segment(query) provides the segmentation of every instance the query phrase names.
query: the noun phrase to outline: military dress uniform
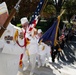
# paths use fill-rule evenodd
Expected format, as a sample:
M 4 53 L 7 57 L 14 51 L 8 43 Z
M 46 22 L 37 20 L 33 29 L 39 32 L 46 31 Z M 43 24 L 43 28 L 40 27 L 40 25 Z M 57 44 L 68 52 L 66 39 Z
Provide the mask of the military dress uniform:
M 29 39 L 28 43 L 29 43 L 28 45 L 26 41 L 26 43 L 24 51 L 22 60 L 24 67 L 23 66 L 23 71 L 25 71 L 28 67 L 30 63 L 31 66 L 31 70 L 30 75 L 33 75 L 35 66 L 36 64 L 36 56 L 38 52 L 37 53 L 38 46 L 37 48 L 38 44 L 36 39 L 35 41 L 35 37 L 34 37 L 32 32 L 30 31 L 28 31 L 28 24 L 29 24 L 27 19 L 28 18 L 25 17 L 21 18 L 21 23 L 24 30 L 25 35 L 24 36 L 25 39 Z M 20 71 L 16 74 L 21 75 L 19 74 L 23 72 Z M 26 33 L 25 34 L 25 32 L 26 32 Z M 30 32 L 30 33 L 29 34 L 29 32 Z M 31 35 L 31 36 L 30 37 L 30 35 Z
M 23 53 L 23 48 L 19 47 L 13 39 L 14 34 L 15 32 L 18 28 L 13 25 L 10 23 L 5 31 L 0 39 L 1 40 L 3 41 L 3 47 L 1 48 L 3 48 L 0 55 L 0 61 L 1 59 L 0 65 L 1 70 L 0 71 L 1 71 L 0 74 L 3 75 L 16 75 L 18 70 L 19 62 L 19 58 L 21 53 Z M 4 64 L 3 67 L 1 64 Z M 20 41 L 20 40 L 19 39 L 19 41 Z M 22 41 L 22 40 L 21 39 L 21 41 Z M 4 72 L 5 72 L 5 73 L 4 74 Z
M 35 66 L 36 66 L 36 59 L 38 51 L 38 44 L 36 38 L 29 35 L 29 36 L 26 37 L 28 38 L 30 43 L 26 46 L 26 50 L 28 50 L 29 54 L 29 63 L 31 66 L 31 70 L 30 75 L 33 75 Z M 25 53 L 23 58 L 23 62 L 25 66 L 25 71 L 27 69 L 28 65 L 27 60 L 28 62 L 28 58 L 26 57 L 27 55 L 27 53 Z
M 39 67 L 42 66 L 46 65 L 49 61 L 50 53 L 51 49 L 50 46 L 46 45 L 45 43 L 41 42 L 39 45 L 39 54 L 40 58 L 39 56 L 40 60 L 37 62 L 40 64 Z M 47 59 L 47 60 L 46 61 L 46 59 Z
M 6 29 L 5 30 L 3 34 L 0 38 L 1 41 L 0 42 L 1 43 L 0 46 L 0 52 L 1 50 L 0 55 L 0 75 L 16 75 L 18 70 L 19 62 L 19 56 L 23 51 L 23 49 L 17 45 L 15 41 L 13 39 L 14 34 L 17 29 L 20 31 L 20 28 L 19 28 L 15 26 L 10 23 L 8 24 L 7 28 L 5 28 L 4 23 L 5 21 L 6 23 L 6 20 L 8 17 L 9 16 L 7 6 L 5 2 L 2 2 L 0 5 L 0 28 Z
M 15 54 L 21 54 L 23 52 L 21 47 L 19 47 L 13 39 L 14 35 L 14 34 L 17 29 L 20 30 L 19 28 L 15 26 L 10 23 L 7 28 L 5 32 L 3 34 L 1 38 L 3 41 L 4 39 L 5 45 L 3 49 L 2 53 Z M 18 39 L 22 41 L 21 42 L 23 41 L 20 39 Z

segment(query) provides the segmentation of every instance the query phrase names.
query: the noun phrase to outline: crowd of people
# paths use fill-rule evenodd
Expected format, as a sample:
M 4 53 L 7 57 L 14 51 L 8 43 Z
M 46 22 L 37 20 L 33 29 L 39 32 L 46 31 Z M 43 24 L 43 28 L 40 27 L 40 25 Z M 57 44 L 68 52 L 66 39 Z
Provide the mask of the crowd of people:
M 37 64 L 38 68 L 41 66 L 44 66 L 48 60 L 49 59 L 51 47 L 40 41 L 38 44 L 38 41 L 39 39 L 42 35 L 42 30 L 40 29 L 36 30 L 38 29 L 34 28 L 30 31 L 29 32 L 29 27 L 27 26 L 29 25 L 28 21 L 26 17 L 25 17 L 21 19 L 21 21 L 23 32 L 23 39 L 25 39 L 26 43 L 24 47 L 25 48 L 24 51 L 22 60 L 24 67 L 23 66 L 23 71 L 27 70 L 27 69 L 30 63 L 31 67 L 30 75 L 33 75 L 34 69 L 36 65 L 37 62 L 38 66 Z M 47 57 L 47 61 L 46 59 Z M 28 25 L 27 24 L 28 22 Z
M 0 43 L 1 43 L 0 47 L 0 51 L 1 53 L 14 54 L 20 55 L 20 60 L 18 65 L 20 66 L 18 67 L 23 69 L 23 71 L 27 69 L 30 63 L 31 67 L 30 75 L 33 75 L 34 69 L 36 65 L 36 61 L 38 64 L 38 69 L 41 65 L 44 66 L 46 62 L 45 57 L 49 58 L 47 57 L 49 57 L 48 53 L 50 53 L 49 50 L 50 52 L 50 47 L 43 43 L 42 42 L 38 43 L 39 38 L 42 36 L 42 31 L 43 30 L 39 29 L 38 30 L 34 28 L 30 31 L 29 30 L 29 22 L 26 17 L 22 17 L 20 21 L 21 21 L 22 28 L 16 27 L 15 25 L 11 24 L 11 21 L 0 38 Z M 5 27 L 3 26 L 9 15 L 6 3 L 4 2 L 0 4 L 1 9 L 0 10 L 0 28 Z M 16 75 L 19 75 L 19 71 L 18 74 Z M 48 50 L 48 51 L 45 50 L 49 49 Z M 22 65 L 21 63 L 22 60 Z
M 46 65 L 49 61 L 49 57 L 53 58 L 52 59 L 52 62 L 55 62 L 55 59 L 58 54 L 59 56 L 59 54 L 62 50 L 63 48 L 64 50 L 64 42 L 67 42 L 67 38 L 68 40 L 72 40 L 71 39 L 73 35 L 73 32 L 72 31 L 65 28 L 64 30 L 63 28 L 61 35 L 60 35 L 58 40 L 58 44 L 55 46 L 48 45 L 41 41 L 43 40 L 40 40 L 40 42 L 38 42 L 40 38 L 43 34 L 41 29 L 39 29 L 33 28 L 30 32 L 29 27 L 29 22 L 27 18 L 26 17 L 22 17 L 20 21 L 21 21 L 22 28 L 17 27 L 10 22 L 2 36 L 0 38 L 0 52 L 4 53 L 13 54 L 19 54 L 20 56 L 20 60 L 18 65 L 21 67 L 18 67 L 23 69 L 23 71 L 27 70 L 28 66 L 31 65 L 31 68 L 30 75 L 33 75 L 36 64 L 37 62 L 37 65 L 38 69 L 41 65 L 42 66 Z M 1 3 L 3 4 L 0 4 L 1 9 L 0 10 L 0 26 L 2 29 L 2 26 L 8 17 L 9 15 L 7 7 L 5 2 Z M 17 75 L 20 75 L 20 71 L 18 71 Z

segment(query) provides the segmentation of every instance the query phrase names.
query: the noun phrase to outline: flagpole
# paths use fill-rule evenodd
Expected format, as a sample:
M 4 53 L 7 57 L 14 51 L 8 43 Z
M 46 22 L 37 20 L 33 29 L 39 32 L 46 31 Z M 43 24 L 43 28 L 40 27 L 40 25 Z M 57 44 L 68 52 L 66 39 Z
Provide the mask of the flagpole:
M 58 17 L 57 16 L 58 24 L 57 25 L 55 38 L 54 45 L 55 46 L 58 44 L 57 37 L 59 24 L 60 22 L 60 18 L 63 14 L 65 11 L 64 9 Z
M 49 0 L 44 0 L 44 3 L 40 12 L 40 16 L 42 14 L 45 7 L 48 1 Z
M 58 23 L 56 28 L 56 32 L 54 41 L 54 45 L 55 47 L 58 43 L 57 39 L 58 29 L 60 21 L 60 16 L 57 17 Z
M 64 14 L 65 10 L 65 9 L 61 12 L 60 17 Z

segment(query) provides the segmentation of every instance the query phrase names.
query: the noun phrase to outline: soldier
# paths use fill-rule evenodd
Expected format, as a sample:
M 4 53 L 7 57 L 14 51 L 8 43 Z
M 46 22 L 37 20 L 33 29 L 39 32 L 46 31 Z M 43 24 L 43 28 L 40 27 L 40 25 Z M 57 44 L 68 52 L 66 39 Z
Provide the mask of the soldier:
M 36 37 L 38 40 L 39 42 L 39 40 L 42 35 L 42 30 L 40 29 L 38 29 Z
M 11 75 L 9 74 L 13 75 L 16 75 L 18 68 L 19 59 L 19 55 L 23 52 L 22 48 L 17 45 L 13 39 L 14 34 L 17 29 L 20 31 L 20 28 L 17 27 L 10 23 L 9 24 L 7 27 L 8 28 L 4 28 L 4 26 L 3 26 L 5 22 L 9 15 L 8 12 L 7 6 L 5 2 L 4 2 L 0 4 L 0 28 L 1 28 L 5 29 L 4 33 L 3 34 L 0 38 L 0 39 L 2 42 L 3 46 L 1 48 L 1 44 L 0 47 L 2 50 L 0 54 L 0 58 L 1 60 L 0 65 L 0 70 L 1 68 L 0 75 Z M 1 64 L 2 63 L 4 63 L 4 65 Z
M 20 39 L 21 37 L 23 41 L 23 44 L 21 44 L 21 41 L 20 43 L 18 39 L 16 40 L 18 45 L 22 48 L 24 49 L 24 50 L 23 54 L 22 52 L 20 56 L 19 67 L 22 69 L 23 69 L 23 71 L 27 69 L 29 64 L 28 59 L 28 54 L 26 48 L 26 36 L 30 36 L 29 35 L 26 31 L 28 27 L 29 23 L 27 18 L 26 17 L 22 17 L 24 18 L 21 18 L 20 22 L 21 21 L 22 28 L 21 31 L 19 35 Z M 21 75 L 22 74 L 22 70 L 21 70 L 19 70 L 17 74 L 17 75 Z
M 50 52 L 51 50 L 50 46 L 49 46 L 46 44 L 40 41 L 39 44 L 39 53 L 38 51 L 39 55 L 39 59 L 40 58 L 38 62 L 38 69 L 41 65 L 42 66 L 46 65 L 47 66 L 48 61 L 49 63 Z
M 47 62 L 48 64 L 49 57 L 50 55 L 50 49 L 51 51 L 50 46 L 48 46 L 44 43 L 43 42 L 39 42 L 39 50 L 37 59 L 38 63 L 38 69 L 40 66 L 44 66 Z M 42 35 L 42 30 L 40 29 L 38 29 L 38 34 L 36 36 L 38 42 L 39 40 Z M 46 60 L 47 57 L 47 61 Z
M 35 37 L 35 33 L 33 28 L 32 31 L 28 31 L 28 25 L 29 23 L 26 17 L 25 17 L 21 19 L 21 22 L 23 31 L 24 39 L 28 39 L 29 42 L 27 43 L 26 41 L 25 49 L 23 55 L 22 61 L 24 66 L 23 69 L 23 71 L 27 70 L 27 69 L 30 63 L 31 67 L 31 70 L 30 75 L 33 75 L 35 66 L 36 64 L 36 56 L 38 52 L 38 45 L 37 41 Z M 29 32 L 30 32 L 30 33 L 29 34 Z M 20 73 L 20 72 L 19 71 L 19 73 Z M 18 75 L 19 75 L 19 74 L 18 73 Z
M 39 29 L 37 31 L 37 35 L 36 33 L 35 37 L 37 41 L 37 43 L 42 35 L 42 31 L 43 30 Z M 40 56 L 39 51 L 38 49 L 38 54 L 36 60 L 37 58 L 38 68 L 41 66 Z
M 0 39 L 3 40 L 5 43 L 4 43 L 5 45 L 3 51 L 2 51 L 3 53 L 9 53 L 9 54 L 17 54 L 18 52 L 21 53 L 22 50 L 21 49 L 17 44 L 15 44 L 14 40 L 13 41 L 14 34 L 17 29 L 20 31 L 20 28 L 13 25 L 13 24 L 11 24 L 11 21 L 7 27 L 5 31 L 3 34 Z M 0 23 L 2 28 L 4 28 L 3 25 L 8 17 L 10 15 L 8 14 L 8 10 L 5 2 L 2 3 L 1 6 L 3 6 L 1 7 L 1 11 L 0 12 L 2 13 L 0 14 Z M 12 49 L 13 49 L 13 52 L 12 52 Z M 4 7 L 3 9 L 2 7 Z M 18 46 L 18 47 L 17 47 Z M 14 48 L 14 49 L 13 48 Z
M 28 37 L 30 39 L 30 43 L 31 44 L 27 45 L 27 48 L 29 52 L 29 56 L 30 60 L 31 70 L 30 75 L 33 75 L 36 64 L 36 58 L 38 54 L 38 43 L 36 37 L 35 39 L 35 35 Z

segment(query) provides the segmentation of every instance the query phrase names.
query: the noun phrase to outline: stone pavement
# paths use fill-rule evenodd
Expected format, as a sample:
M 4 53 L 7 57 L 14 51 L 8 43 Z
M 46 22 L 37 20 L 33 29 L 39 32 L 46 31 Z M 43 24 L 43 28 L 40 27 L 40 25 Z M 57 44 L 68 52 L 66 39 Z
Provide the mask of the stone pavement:
M 19 57 L 19 55 L 15 55 L 3 53 L 0 53 L 0 75 L 16 75 L 18 70 Z
M 76 65 L 74 64 L 70 64 L 65 62 L 59 61 L 60 62 L 56 61 L 56 63 L 48 62 L 50 63 L 46 64 L 48 65 L 43 67 L 37 68 L 37 65 L 34 72 L 34 75 L 76 75 Z M 29 75 L 30 71 L 30 65 L 29 68 L 25 71 L 21 72 L 23 73 L 19 75 Z
M 51 61 L 51 57 L 49 60 L 49 64 L 48 62 L 47 67 L 46 66 L 38 68 L 37 69 L 37 65 L 35 68 L 34 75 L 76 75 L 76 63 L 74 64 L 75 63 L 71 64 L 73 63 L 64 62 L 60 60 L 59 63 L 56 59 L 56 63 L 52 63 Z M 18 61 L 19 56 L 17 55 L 1 54 L 0 55 L 0 75 L 17 75 L 18 69 L 18 65 L 19 59 Z M 29 75 L 30 69 L 30 65 L 27 70 L 28 71 L 21 72 L 24 73 L 19 75 Z

